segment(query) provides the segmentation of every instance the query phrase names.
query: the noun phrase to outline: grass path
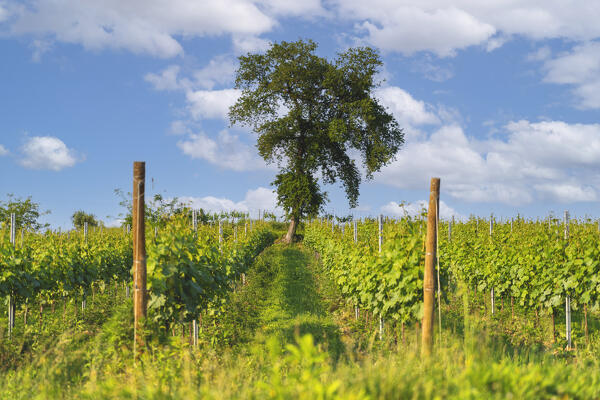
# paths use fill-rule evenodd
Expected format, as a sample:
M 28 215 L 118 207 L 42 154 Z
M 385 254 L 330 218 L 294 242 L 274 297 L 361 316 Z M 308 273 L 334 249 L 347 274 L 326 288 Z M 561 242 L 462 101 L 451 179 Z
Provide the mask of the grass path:
M 259 307 L 257 326 L 255 337 L 255 342 L 262 343 L 269 337 L 275 336 L 282 344 L 294 342 L 296 336 L 311 333 L 316 343 L 321 344 L 335 360 L 344 352 L 344 347 L 340 338 L 340 332 L 329 312 L 328 306 L 320 292 L 312 266 L 317 262 L 308 250 L 299 245 L 288 246 L 284 245 L 275 245 L 265 251 L 254 267 L 253 276 L 248 277 L 257 281 L 251 286 L 257 286 L 262 288 L 264 296 Z M 258 294 L 254 289 L 251 293 Z

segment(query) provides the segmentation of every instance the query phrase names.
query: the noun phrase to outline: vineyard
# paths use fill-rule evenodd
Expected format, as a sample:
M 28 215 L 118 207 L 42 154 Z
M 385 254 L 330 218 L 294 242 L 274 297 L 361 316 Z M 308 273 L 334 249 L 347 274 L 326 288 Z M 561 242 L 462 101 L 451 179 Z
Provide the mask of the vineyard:
M 128 227 L 47 233 L 2 230 L 0 241 L 0 294 L 7 300 L 0 330 L 0 389 L 3 398 L 28 398 L 33 391 L 40 398 L 467 398 L 597 398 L 600 394 L 596 353 L 600 348 L 599 224 L 590 220 L 548 218 L 544 220 L 474 218 L 465 221 L 439 220 L 435 282 L 435 359 L 427 361 L 419 356 L 427 223 L 425 217 L 371 218 L 340 223 L 322 218 L 310 220 L 300 226 L 301 243 L 290 245 L 273 243 L 286 232 L 282 223 L 243 219 L 202 224 L 195 222 L 195 213 L 189 211 L 145 227 L 148 301 L 148 312 L 144 324 L 145 350 L 136 357 L 133 326 L 133 233 Z
M 460 291 L 469 299 L 482 299 L 493 315 L 498 308 L 497 304 L 510 304 L 511 317 L 515 317 L 515 304 L 521 312 L 550 315 L 552 322 L 552 343 L 556 340 L 556 314 L 561 311 L 577 310 L 583 314 L 583 324 L 578 331 L 585 334 L 585 343 L 589 342 L 588 312 L 600 310 L 600 265 L 599 228 L 596 222 L 571 220 L 567 226 L 555 218 L 542 221 L 510 220 L 503 223 L 488 219 L 472 218 L 464 223 L 440 222 L 439 229 L 438 293 L 445 298 Z M 350 305 L 369 312 L 385 320 L 402 324 L 418 322 L 422 317 L 423 268 L 425 252 L 425 223 L 423 219 L 404 218 L 400 220 L 388 220 L 384 223 L 375 220 L 339 227 L 328 221 L 319 221 L 308 224 L 304 242 L 320 255 L 325 268 L 329 272 Z M 562 337 L 562 343 L 570 342 L 570 328 Z

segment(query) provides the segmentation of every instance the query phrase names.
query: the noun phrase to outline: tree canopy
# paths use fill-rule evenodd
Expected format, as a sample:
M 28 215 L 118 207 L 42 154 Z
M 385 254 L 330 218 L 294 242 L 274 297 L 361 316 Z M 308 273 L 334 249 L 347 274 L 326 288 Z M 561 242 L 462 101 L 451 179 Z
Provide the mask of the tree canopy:
M 82 229 L 87 221 L 89 227 L 95 227 L 99 225 L 99 221 L 96 219 L 95 215 L 86 212 L 82 210 L 78 210 L 72 215 L 71 219 L 74 227 L 78 229 Z
M 357 160 L 363 165 L 364 178 L 371 179 L 373 174 L 391 161 L 404 142 L 404 135 L 397 123 L 373 95 L 373 90 L 380 84 L 374 80 L 382 62 L 377 51 L 368 47 L 351 48 L 341 53 L 332 61 L 316 55 L 317 45 L 314 41 L 276 42 L 263 54 L 249 54 L 239 57 L 240 65 L 236 72 L 235 87 L 243 92 L 236 102 L 229 110 L 230 123 L 250 126 L 258 134 L 257 147 L 260 155 L 269 163 L 276 163 L 280 170 L 272 183 L 277 189 L 278 203 L 292 221 L 286 239 L 291 242 L 300 217 L 317 215 L 327 200 L 327 193 L 322 190 L 319 179 L 326 185 L 341 181 L 351 207 L 358 206 L 359 184 L 363 178 Z
M 27 229 L 37 230 L 49 226 L 49 224 L 42 224 L 37 221 L 42 216 L 50 213 L 50 211 L 40 211 L 38 203 L 34 202 L 30 196 L 25 199 L 16 197 L 12 194 L 8 194 L 6 201 L 0 201 L 0 223 L 6 224 L 7 227 L 10 222 L 10 215 L 15 212 L 15 221 L 16 229 L 26 228 Z

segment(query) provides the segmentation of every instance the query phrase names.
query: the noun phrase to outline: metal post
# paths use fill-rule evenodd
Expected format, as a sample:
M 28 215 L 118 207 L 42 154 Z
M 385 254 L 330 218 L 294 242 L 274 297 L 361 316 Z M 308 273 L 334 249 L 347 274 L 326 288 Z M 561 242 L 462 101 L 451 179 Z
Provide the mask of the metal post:
M 88 227 L 88 222 L 86 222 L 88 221 L 84 222 L 84 239 L 87 244 Z
M 571 315 L 570 296 L 568 293 L 565 299 L 565 307 L 566 329 L 567 349 L 570 350 L 572 345 L 571 330 Z M 569 239 L 569 215 L 568 211 L 564 211 L 564 238 L 567 242 Z
M 219 246 L 221 253 L 222 251 L 223 233 L 223 231 L 222 222 L 223 221 L 219 220 Z
M 196 347 L 198 346 L 198 340 L 199 332 L 199 328 L 197 319 L 194 319 L 193 322 L 193 346 Z
M 383 233 L 382 235 L 383 225 L 383 216 L 384 215 L 380 214 L 378 220 L 378 237 L 379 253 L 381 253 L 382 249 Z
M 493 316 L 495 312 L 495 302 L 494 287 L 492 287 L 491 290 L 491 312 Z M 489 230 L 490 240 L 492 240 L 494 222 L 493 219 L 493 214 L 491 214 L 490 217 L 489 226 Z
M 15 311 L 16 309 L 15 300 L 12 294 L 9 294 L 8 305 L 8 331 L 9 341 L 12 337 L 12 332 L 14 328 L 15 322 Z M 10 219 L 10 242 L 14 249 L 16 245 L 16 214 L 11 212 Z

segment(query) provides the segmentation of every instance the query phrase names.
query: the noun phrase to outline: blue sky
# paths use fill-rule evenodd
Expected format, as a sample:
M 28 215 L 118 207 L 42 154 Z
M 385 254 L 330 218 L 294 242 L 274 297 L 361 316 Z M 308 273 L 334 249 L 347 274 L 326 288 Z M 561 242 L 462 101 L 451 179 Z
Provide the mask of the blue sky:
M 302 38 L 316 40 L 319 54 L 331 58 L 350 46 L 367 45 L 379 49 L 383 59 L 382 86 L 374 93 L 404 127 L 406 143 L 395 161 L 362 186 L 358 209 L 349 210 L 343 191 L 337 186 L 327 188 L 331 202 L 324 209 L 339 214 L 371 215 L 403 213 L 398 204 L 405 201 L 408 213 L 417 210 L 428 196 L 429 177 L 441 176 L 442 216 L 488 215 L 545 217 L 550 212 L 599 217 L 600 175 L 600 4 L 592 1 L 572 1 L 566 10 L 563 1 L 495 1 L 309 0 L 301 2 L 287 0 L 139 1 L 96 0 L 93 4 L 76 0 L 39 0 L 20 2 L 0 0 L 0 195 L 30 196 L 51 214 L 43 218 L 54 226 L 68 228 L 73 211 L 82 209 L 113 225 L 120 210 L 114 189 L 130 190 L 133 160 L 147 162 L 147 185 L 151 192 L 183 198 L 197 207 L 255 212 L 276 207 L 270 185 L 277 170 L 261 161 L 254 147 L 256 135 L 245 128 L 229 127 L 225 114 L 238 94 L 232 87 L 237 55 L 265 50 L 269 43 Z

